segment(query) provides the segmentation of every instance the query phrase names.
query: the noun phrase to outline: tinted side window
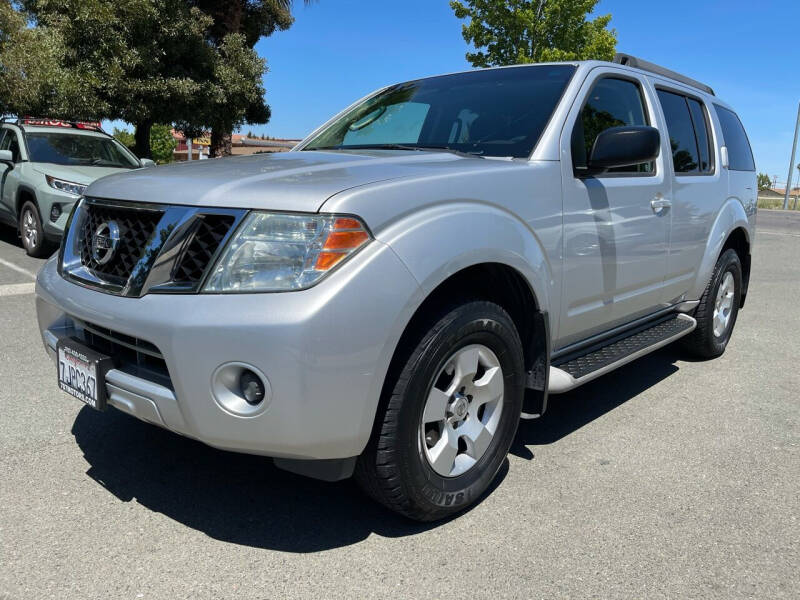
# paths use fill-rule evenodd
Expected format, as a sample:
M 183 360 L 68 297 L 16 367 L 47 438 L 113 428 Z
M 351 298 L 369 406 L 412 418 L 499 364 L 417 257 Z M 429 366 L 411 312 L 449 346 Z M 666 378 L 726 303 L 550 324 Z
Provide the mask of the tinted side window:
M 656 91 L 665 117 L 671 148 L 674 169 L 676 173 L 699 173 L 699 162 L 697 142 L 687 102 L 684 96 L 661 90 Z
M 713 172 L 713 165 L 710 129 L 707 116 L 700 102 L 689 97 L 687 100 L 692 118 L 697 142 L 700 161 L 700 170 L 703 172 Z
M 716 111 L 720 121 L 724 142 L 728 152 L 729 166 L 730 170 L 751 171 L 755 171 L 754 160 L 747 136 L 741 123 L 737 115 L 733 112 L 718 105 L 715 105 Z
M 573 130 L 571 140 L 571 145 L 574 169 L 580 170 L 587 168 L 587 159 L 597 136 L 603 131 L 613 127 L 649 124 L 640 87 L 633 81 L 608 77 L 597 81 L 588 96 Z M 654 170 L 652 162 L 638 165 L 609 170 L 613 172 L 650 172 Z

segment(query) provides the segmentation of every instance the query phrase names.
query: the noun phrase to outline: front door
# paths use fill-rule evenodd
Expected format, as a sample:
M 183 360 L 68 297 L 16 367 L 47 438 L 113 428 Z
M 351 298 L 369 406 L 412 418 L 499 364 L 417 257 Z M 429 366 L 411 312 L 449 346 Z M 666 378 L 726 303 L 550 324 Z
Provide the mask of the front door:
M 663 138 L 661 153 L 655 162 L 615 169 L 592 176 L 585 174 L 587 157 L 598 134 L 609 127 L 632 125 L 656 125 L 652 94 L 647 82 L 631 76 L 629 72 L 602 68 L 594 71 L 584 84 L 567 120 L 561 141 L 564 218 L 564 255 L 563 302 L 557 349 L 656 311 L 662 306 L 664 281 L 666 273 L 670 216 L 669 208 L 670 180 L 665 171 Z
M 16 223 L 16 215 L 14 211 L 14 197 L 17 187 L 17 175 L 9 165 L 5 163 L 0 163 L 0 219 L 11 222 Z M 10 150 L 15 163 L 20 160 L 20 153 L 19 144 L 16 133 L 13 130 L 6 128 L 0 129 L 0 150 Z

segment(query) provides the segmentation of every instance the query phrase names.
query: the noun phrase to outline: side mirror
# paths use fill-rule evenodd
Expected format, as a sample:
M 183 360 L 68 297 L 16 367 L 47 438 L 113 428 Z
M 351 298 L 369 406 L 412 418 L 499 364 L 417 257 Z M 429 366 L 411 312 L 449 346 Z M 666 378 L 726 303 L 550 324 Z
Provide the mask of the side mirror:
M 143 168 L 148 168 L 157 166 L 156 165 L 156 164 L 153 160 L 146 158 L 142 158 L 141 157 L 140 162 Z
M 10 150 L 0 150 L 0 163 L 6 163 L 10 169 L 14 167 L 13 155 Z
M 587 162 L 588 170 L 592 172 L 601 172 L 611 168 L 624 167 L 649 162 L 655 159 L 658 155 L 660 147 L 660 135 L 657 128 L 646 126 L 625 126 L 609 128 L 601 132 L 595 140 Z

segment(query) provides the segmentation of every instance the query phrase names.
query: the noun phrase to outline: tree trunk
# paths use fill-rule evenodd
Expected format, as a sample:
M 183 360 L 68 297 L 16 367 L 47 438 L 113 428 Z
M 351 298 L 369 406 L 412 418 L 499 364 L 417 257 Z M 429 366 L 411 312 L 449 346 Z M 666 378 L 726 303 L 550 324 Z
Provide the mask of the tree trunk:
M 231 143 L 232 145 L 231 132 L 227 131 L 220 127 L 213 127 L 211 132 L 210 157 L 215 158 L 215 157 L 228 156 L 232 154 Z
M 150 134 L 153 122 L 148 120 L 136 124 L 135 133 L 135 154 L 140 158 L 151 158 L 150 139 Z

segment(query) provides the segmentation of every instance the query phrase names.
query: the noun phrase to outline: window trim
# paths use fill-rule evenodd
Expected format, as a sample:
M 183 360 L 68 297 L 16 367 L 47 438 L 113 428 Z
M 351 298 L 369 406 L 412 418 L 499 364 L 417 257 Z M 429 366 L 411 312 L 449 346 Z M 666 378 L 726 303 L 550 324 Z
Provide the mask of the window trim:
M 685 99 L 692 99 L 698 102 L 703 110 L 706 123 L 706 128 L 710 143 L 709 148 L 710 152 L 709 157 L 711 165 L 711 170 L 707 172 L 679 172 L 675 170 L 673 157 L 670 154 L 670 161 L 672 161 L 673 172 L 673 176 L 678 177 L 705 177 L 717 175 L 717 163 L 716 154 L 718 145 L 716 134 L 713 127 L 710 111 L 707 104 L 700 96 L 684 91 L 680 89 L 659 83 L 654 86 L 656 95 L 668 134 L 668 125 L 664 110 L 658 95 L 658 91 L 662 91 L 681 96 Z M 699 143 L 693 115 L 687 101 L 687 108 L 693 127 L 693 132 L 698 153 L 698 161 L 699 159 Z
M 715 102 L 714 106 L 720 126 L 720 132 L 722 135 L 724 141 L 724 135 L 722 122 L 719 116 L 719 111 L 724 110 L 729 112 L 735 116 L 744 134 L 748 147 L 753 165 L 753 170 L 734 169 L 730 167 L 730 152 L 728 152 L 728 164 L 727 168 L 729 171 L 733 171 L 745 173 L 757 173 L 757 168 L 755 162 L 755 158 L 747 132 L 738 114 L 732 109 L 724 106 Z M 729 144 L 725 143 L 725 147 L 727 148 Z
M 629 82 L 635 84 L 639 91 L 642 102 L 643 111 L 646 121 L 646 126 L 652 126 L 654 114 L 652 112 L 652 108 L 649 104 L 643 81 L 636 77 L 629 74 L 607 71 L 602 73 L 591 82 L 570 129 L 567 140 L 571 140 L 574 130 L 592 91 L 599 82 L 605 79 L 615 79 Z M 607 172 L 589 175 L 577 173 L 575 167 L 570 144 L 570 164 L 574 179 L 582 180 L 588 178 L 615 178 L 628 177 L 632 178 L 649 177 L 654 177 L 658 175 L 658 159 L 652 160 L 653 168 L 652 172 Z

